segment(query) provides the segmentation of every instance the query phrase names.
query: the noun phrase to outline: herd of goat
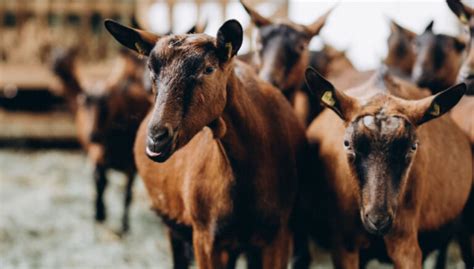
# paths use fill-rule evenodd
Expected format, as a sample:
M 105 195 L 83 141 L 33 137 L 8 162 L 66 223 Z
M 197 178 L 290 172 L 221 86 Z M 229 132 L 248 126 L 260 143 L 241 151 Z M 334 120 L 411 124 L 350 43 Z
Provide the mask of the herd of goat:
M 105 27 L 116 40 L 134 53 L 123 49 L 120 55 L 124 65 L 99 89 L 86 89 L 78 78 L 74 52 L 56 54 L 53 70 L 61 80 L 67 102 L 76 117 L 79 140 L 95 167 L 94 180 L 96 185 L 95 220 L 101 222 L 108 215 L 102 198 L 107 185 L 106 169 L 116 169 L 127 174 L 123 220 L 123 233 L 129 230 L 128 210 L 131 202 L 133 181 L 137 173 L 144 182 L 154 211 L 161 217 L 168 228 L 174 268 L 187 268 L 194 259 L 198 268 L 234 268 L 239 255 L 245 255 L 248 268 L 308 268 L 311 261 L 309 246 L 311 241 L 329 250 L 336 268 L 362 268 L 372 259 L 392 262 L 396 268 L 422 268 L 423 261 L 433 250 L 439 250 L 436 268 L 444 268 L 447 244 L 454 239 L 458 242 L 467 268 L 474 265 L 474 196 L 473 192 L 474 116 L 474 76 L 474 9 L 464 5 L 458 0 L 447 0 L 447 4 L 464 26 L 466 32 L 458 38 L 434 33 L 431 22 L 423 33 L 417 34 L 392 22 L 388 41 L 389 53 L 381 67 L 374 71 L 362 72 L 356 70 L 344 54 L 328 46 L 320 51 L 309 51 L 309 41 L 320 32 L 331 10 L 309 25 L 297 24 L 288 20 L 272 20 L 263 16 L 246 4 L 241 2 L 258 30 L 258 51 L 237 56 L 243 37 L 243 29 L 237 20 L 227 20 L 213 37 L 200 33 L 203 29 L 193 29 L 192 33 L 159 35 L 106 20 Z

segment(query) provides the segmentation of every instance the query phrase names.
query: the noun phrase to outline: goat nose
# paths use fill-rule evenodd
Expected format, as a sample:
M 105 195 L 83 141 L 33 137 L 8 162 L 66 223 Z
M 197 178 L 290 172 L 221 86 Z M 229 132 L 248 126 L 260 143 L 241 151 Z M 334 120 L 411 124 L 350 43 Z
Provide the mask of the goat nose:
M 388 225 L 389 225 L 391 220 L 390 216 L 381 214 L 369 214 L 367 217 L 370 222 L 378 229 L 383 229 Z
M 168 138 L 169 134 L 170 133 L 168 128 L 162 128 L 158 130 L 155 135 L 154 138 L 156 141 L 160 141 L 164 140 Z
M 165 126 L 154 129 L 151 133 L 150 131 L 149 141 L 152 144 L 156 144 L 154 145 L 160 146 L 169 142 L 169 141 L 172 137 L 172 132 L 171 128 L 167 127 L 168 126 Z

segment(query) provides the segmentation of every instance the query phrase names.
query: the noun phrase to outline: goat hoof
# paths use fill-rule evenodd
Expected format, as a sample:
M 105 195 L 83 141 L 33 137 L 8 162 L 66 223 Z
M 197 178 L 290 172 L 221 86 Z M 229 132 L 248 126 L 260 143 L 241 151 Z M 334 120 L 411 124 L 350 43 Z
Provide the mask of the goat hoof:
M 95 219 L 98 222 L 104 222 L 106 219 L 106 215 L 105 211 L 98 210 L 97 212 L 96 210 Z
M 101 223 L 97 223 L 93 226 L 95 227 L 94 231 L 95 237 L 98 241 L 105 242 L 111 242 L 118 241 L 122 239 L 122 237 L 121 233 L 116 231 L 116 230 L 109 227 Z
M 123 235 L 127 234 L 129 231 L 130 230 L 129 225 L 123 225 L 122 229 L 120 233 Z
M 120 230 L 122 231 L 119 231 L 115 233 L 118 238 L 121 239 L 123 239 L 126 235 L 127 237 L 128 231 Z

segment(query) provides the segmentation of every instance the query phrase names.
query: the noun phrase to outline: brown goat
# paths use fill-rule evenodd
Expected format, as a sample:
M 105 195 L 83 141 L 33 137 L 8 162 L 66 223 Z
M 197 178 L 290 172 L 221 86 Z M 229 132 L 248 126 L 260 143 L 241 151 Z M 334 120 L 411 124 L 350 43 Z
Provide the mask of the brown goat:
M 298 181 L 301 176 L 307 142 L 304 131 L 283 95 L 269 84 L 258 79 L 250 67 L 234 58 L 242 43 L 243 31 L 239 22 L 230 19 L 221 26 L 215 38 L 202 34 L 188 35 L 176 35 L 160 38 L 148 32 L 126 27 L 111 21 L 105 21 L 106 28 L 122 45 L 148 56 L 148 67 L 151 72 L 155 97 L 154 108 L 140 126 L 135 146 L 135 159 L 139 173 L 143 179 L 154 209 L 168 225 L 173 255 L 174 268 L 188 268 L 189 262 L 184 250 L 187 243 L 192 242 L 198 268 L 232 268 L 236 252 L 252 253 L 249 264 L 259 268 L 287 268 L 291 237 L 289 221 L 296 196 Z
M 336 77 L 340 75 L 347 70 L 355 70 L 355 69 L 352 63 L 347 57 L 345 51 L 340 51 L 333 47 L 329 45 L 325 44 L 321 50 L 317 51 L 310 51 L 309 62 L 309 66 L 315 69 L 323 75 L 327 77 Z M 304 83 L 303 86 L 307 86 Z
M 417 58 L 415 66 L 413 70 L 413 78 L 420 86 L 427 87 L 434 93 L 455 83 L 458 77 L 462 77 L 463 71 L 469 70 L 468 65 L 469 60 L 465 60 L 465 56 L 469 54 L 469 50 L 465 48 L 468 37 L 457 38 L 444 35 L 435 35 L 432 30 L 432 24 L 430 24 L 422 35 L 415 38 L 416 44 Z M 461 246 L 464 261 L 467 267 L 474 262 L 472 249 L 474 241 L 472 243 L 466 242 L 470 235 L 474 234 L 474 230 L 469 231 L 469 227 L 474 226 L 474 221 L 472 216 L 474 212 L 474 202 L 471 193 L 471 197 L 464 211 L 463 222 L 458 233 L 457 239 Z M 468 115 L 474 115 L 474 97 L 465 96 L 460 101 L 451 111 L 451 117 L 457 124 L 469 137 L 473 137 L 472 130 L 474 122 L 474 117 Z M 459 17 L 463 11 L 462 3 L 458 1 L 447 1 L 450 7 Z M 446 248 L 438 254 L 437 268 L 444 268 L 446 252 Z M 474 140 L 470 138 L 474 156 Z M 467 94 L 471 87 L 469 81 L 465 80 L 468 86 Z M 464 18 L 468 23 L 468 16 L 464 14 Z M 467 28 L 466 35 L 469 31 Z
M 466 42 L 458 38 L 442 34 L 433 34 L 433 22 L 431 22 L 422 34 L 416 37 L 415 44 L 416 60 L 412 72 L 412 80 L 419 86 L 429 88 L 434 94 L 455 84 L 460 69 L 466 54 Z
M 463 63 L 458 76 L 458 81 L 463 81 L 467 84 L 468 88 L 468 94 L 474 95 L 474 8 L 462 4 L 460 0 L 448 0 L 447 2 L 449 7 L 466 27 L 465 33 L 469 35 L 469 43 L 467 56 Z
M 468 135 L 473 151 L 474 156 L 474 117 L 471 115 L 474 115 L 474 96 L 474 9 L 462 4 L 460 0 L 448 0 L 447 2 L 449 7 L 466 27 L 466 33 L 469 33 L 468 52 L 466 57 L 458 74 L 458 80 L 466 83 L 468 88 L 466 94 L 471 96 L 465 96 L 458 106 L 453 110 L 452 117 L 465 132 Z
M 333 258 L 336 268 L 359 268 L 365 251 L 381 250 L 395 264 L 395 268 L 421 268 L 423 255 L 449 240 L 449 234 L 443 234 L 448 227 L 456 222 L 468 198 L 472 183 L 471 157 L 466 137 L 447 116 L 440 117 L 455 105 L 463 95 L 466 88 L 464 84 L 457 85 L 436 95 L 417 100 L 406 100 L 420 97 L 418 88 L 384 74 L 382 81 L 375 79 L 357 89 L 345 92 L 335 89 L 333 85 L 313 70 L 308 70 L 306 76 L 308 85 L 313 89 L 323 104 L 332 110 L 326 110 L 312 123 L 307 132 L 308 137 L 322 163 L 325 188 L 321 189 L 327 212 L 328 231 Z
M 389 68 L 392 74 L 403 78 L 411 76 L 413 66 L 415 62 L 416 56 L 414 48 L 414 41 L 417 36 L 417 34 L 399 25 L 395 21 L 391 20 L 390 23 L 390 27 L 391 31 L 387 41 L 388 45 L 388 52 L 387 56 L 384 61 L 385 65 Z
M 474 156 L 474 74 L 474 8 L 466 6 L 458 0 L 448 0 L 447 3 L 449 7 L 465 26 L 465 33 L 469 35 L 468 51 L 467 56 L 458 74 L 458 81 L 462 81 L 466 83 L 468 88 L 467 94 L 470 94 L 462 99 L 459 105 L 454 108 L 451 114 L 454 120 L 468 136 L 471 146 L 472 155 Z M 465 226 L 468 227 L 467 231 L 468 235 L 461 233 L 458 237 L 459 241 L 460 241 L 464 259 L 467 264 L 474 265 L 474 191 L 471 192 L 470 201 L 466 207 L 464 217 Z M 472 166 L 474 170 L 474 157 L 473 158 Z M 470 242 L 464 241 L 467 237 Z M 474 181 L 474 173 L 473 175 L 473 183 Z
M 240 0 L 243 6 L 258 29 L 258 48 L 253 59 L 260 78 L 272 84 L 283 92 L 283 93 L 296 109 L 298 118 L 306 125 L 310 123 L 312 119 L 310 115 L 305 114 L 305 111 L 312 111 L 312 108 L 305 107 L 301 108 L 297 107 L 295 103 L 295 98 L 301 98 L 306 99 L 306 93 L 302 92 L 301 89 L 304 83 L 304 72 L 309 63 L 309 43 L 314 36 L 318 35 L 330 14 L 332 9 L 327 12 L 310 25 L 304 25 L 295 23 L 287 19 L 279 19 L 274 21 L 263 16 L 253 9 L 242 0 Z M 309 105 L 309 102 L 302 100 L 301 104 L 305 106 Z
M 144 64 L 137 56 L 122 52 L 121 57 L 122 65 L 111 81 L 107 82 L 99 89 L 83 89 L 76 74 L 74 54 L 68 53 L 60 53 L 55 59 L 53 69 L 55 73 L 61 80 L 67 101 L 75 115 L 79 141 L 87 153 L 94 166 L 94 178 L 96 186 L 95 215 L 96 221 L 103 222 L 106 218 L 106 210 L 103 199 L 103 195 L 107 185 L 106 169 L 114 169 L 126 174 L 127 180 L 124 203 L 124 211 L 122 219 L 122 232 L 127 232 L 129 228 L 129 207 L 132 200 L 132 187 L 136 172 L 133 156 L 133 145 L 138 127 L 151 106 L 148 96 L 144 90 L 142 81 Z

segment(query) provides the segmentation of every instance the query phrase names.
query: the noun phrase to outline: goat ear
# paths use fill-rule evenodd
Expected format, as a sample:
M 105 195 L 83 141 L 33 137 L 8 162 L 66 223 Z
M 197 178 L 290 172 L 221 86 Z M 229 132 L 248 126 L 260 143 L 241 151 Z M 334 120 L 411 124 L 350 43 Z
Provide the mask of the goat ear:
M 207 20 L 203 22 L 200 22 L 196 23 L 193 27 L 186 32 L 187 34 L 204 33 L 205 29 L 207 28 L 208 22 Z
M 249 15 L 252 21 L 257 27 L 261 27 L 272 24 L 272 21 L 269 19 L 263 16 L 249 6 L 242 0 L 240 0 L 240 2 L 246 11 Z
M 329 16 L 334 9 L 336 7 L 333 7 L 330 9 L 320 17 L 314 22 L 311 24 L 306 26 L 307 31 L 310 36 L 313 36 L 318 35 L 321 30 L 325 24 Z
M 52 50 L 51 68 L 55 75 L 60 79 L 64 93 L 65 93 L 66 97 L 74 97 L 84 91 L 77 75 L 76 60 L 78 52 L 78 48 L 74 48 L 64 49 L 57 48 Z
M 394 33 L 399 33 L 409 38 L 410 39 L 414 39 L 417 35 L 417 34 L 403 27 L 394 21 L 395 20 L 390 20 L 390 24 L 391 32 Z
M 312 93 L 316 95 L 322 104 L 327 107 L 334 111 L 340 118 L 347 122 L 352 120 L 353 116 L 357 111 L 359 107 L 359 104 L 355 98 L 353 98 L 334 88 L 335 87 L 313 68 L 308 68 L 305 73 L 306 82 L 308 87 Z
M 426 27 L 424 31 L 425 32 L 433 32 L 434 20 L 431 20 L 430 22 Z
M 474 9 L 464 5 L 460 0 L 447 0 L 447 3 L 449 7 L 453 12 L 460 20 L 463 24 L 468 24 L 470 19 L 470 18 L 474 16 Z
M 120 43 L 124 46 L 137 52 L 143 55 L 148 56 L 158 40 L 159 36 L 155 34 L 141 30 L 124 26 L 119 23 L 112 20 L 107 19 L 104 23 L 105 27 L 114 38 Z
M 414 124 L 418 125 L 418 126 L 431 120 L 441 116 L 447 112 L 457 104 L 463 96 L 467 88 L 465 83 L 461 83 L 456 85 L 433 96 L 430 96 L 420 100 L 414 101 L 407 101 L 411 104 L 408 105 L 408 116 Z
M 219 29 L 217 35 L 216 45 L 219 57 L 224 61 L 228 61 L 234 56 L 236 55 L 242 44 L 243 38 L 243 30 L 241 24 L 236 20 L 227 20 Z

